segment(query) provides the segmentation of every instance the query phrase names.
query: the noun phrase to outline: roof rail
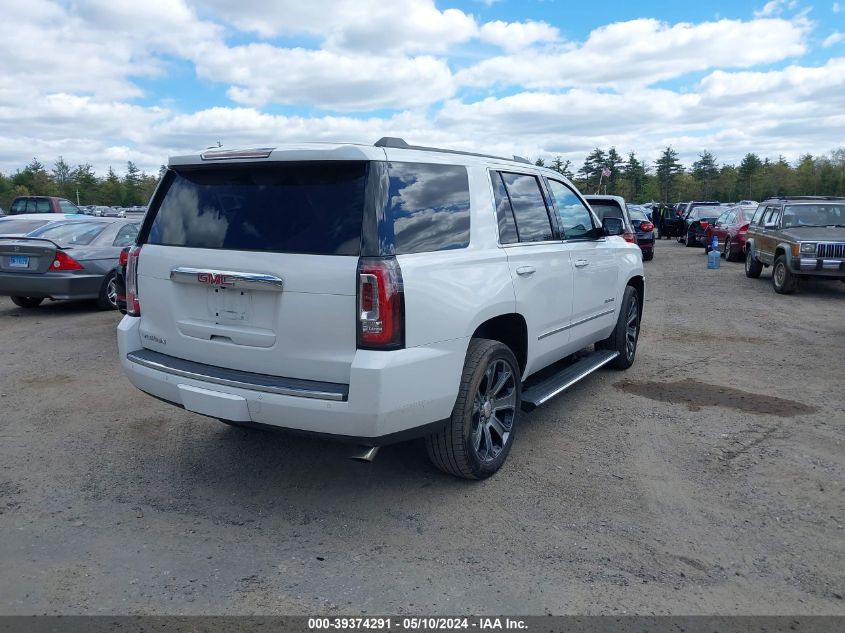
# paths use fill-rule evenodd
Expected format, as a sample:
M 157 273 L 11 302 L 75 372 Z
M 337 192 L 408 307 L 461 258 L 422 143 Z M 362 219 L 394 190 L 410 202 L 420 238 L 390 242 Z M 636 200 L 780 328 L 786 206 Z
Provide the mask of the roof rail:
M 844 196 L 769 196 L 764 200 L 841 200 Z
M 513 158 L 456 150 L 422 146 L 409 145 L 404 139 L 397 137 L 383 137 L 374 144 L 375 147 L 393 148 L 445 153 L 450 154 L 489 158 L 513 162 L 518 162 L 528 164 L 532 164 L 528 159 L 514 154 Z

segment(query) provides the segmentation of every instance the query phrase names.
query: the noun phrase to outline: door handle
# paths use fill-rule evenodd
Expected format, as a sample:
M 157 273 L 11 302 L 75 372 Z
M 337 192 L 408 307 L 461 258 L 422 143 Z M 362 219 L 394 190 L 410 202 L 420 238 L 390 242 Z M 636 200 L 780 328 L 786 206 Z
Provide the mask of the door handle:
M 528 276 L 536 272 L 536 268 L 532 266 L 521 266 L 516 269 L 516 273 L 521 276 Z
M 580 260 L 576 260 L 574 264 L 576 268 L 581 268 L 585 267 L 589 265 L 589 261 L 582 259 Z

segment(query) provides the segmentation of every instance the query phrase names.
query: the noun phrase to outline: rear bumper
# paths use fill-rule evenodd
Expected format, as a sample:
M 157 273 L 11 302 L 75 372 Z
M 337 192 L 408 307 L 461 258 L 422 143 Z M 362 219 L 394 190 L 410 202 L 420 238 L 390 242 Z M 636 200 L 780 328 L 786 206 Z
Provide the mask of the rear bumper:
M 104 277 L 101 273 L 92 275 L 65 273 L 10 273 L 0 272 L 0 296 L 19 296 L 39 298 L 50 298 L 58 300 L 79 299 L 92 299 L 98 296 Z
M 122 366 L 132 385 L 151 395 L 191 411 L 214 418 L 265 425 L 285 429 L 331 436 L 335 439 L 379 445 L 425 433 L 433 423 L 449 418 L 456 401 L 468 340 L 460 339 L 429 346 L 386 352 L 357 350 L 351 369 L 349 385 L 342 385 L 267 377 L 250 385 L 244 372 L 229 372 L 221 368 L 196 367 L 172 357 L 156 358 L 143 350 L 139 333 L 140 319 L 125 316 L 118 327 L 118 347 Z M 138 361 L 139 357 L 162 361 L 162 367 Z M 282 381 L 282 385 L 266 385 L 267 381 Z M 172 372 L 173 366 L 187 371 Z M 294 396 L 299 387 L 304 391 Z

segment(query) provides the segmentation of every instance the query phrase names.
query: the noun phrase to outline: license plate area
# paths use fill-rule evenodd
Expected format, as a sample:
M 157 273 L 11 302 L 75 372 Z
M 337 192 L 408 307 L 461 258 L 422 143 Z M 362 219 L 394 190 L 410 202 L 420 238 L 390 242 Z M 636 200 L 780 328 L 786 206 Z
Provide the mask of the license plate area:
M 24 269 L 29 268 L 29 257 L 20 255 L 13 255 L 9 257 L 9 262 L 8 264 L 10 268 L 19 268 Z
M 221 286 L 217 287 L 208 287 L 207 292 L 207 300 L 209 312 L 217 323 L 247 323 L 251 321 L 252 309 L 252 296 L 249 290 Z

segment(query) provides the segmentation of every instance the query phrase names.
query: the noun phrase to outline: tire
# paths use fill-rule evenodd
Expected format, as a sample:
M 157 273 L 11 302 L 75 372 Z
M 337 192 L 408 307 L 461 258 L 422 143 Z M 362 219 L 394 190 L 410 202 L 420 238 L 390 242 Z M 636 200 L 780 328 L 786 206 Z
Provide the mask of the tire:
M 654 256 L 654 252 L 655 251 L 651 250 L 647 252 L 643 252 L 643 261 L 649 261 L 653 260 Z
M 692 226 L 687 233 L 685 243 L 687 247 L 692 247 L 697 245 L 697 240 L 696 242 L 694 229 Z
M 772 271 L 772 281 L 775 292 L 782 294 L 790 294 L 794 293 L 797 287 L 798 281 L 797 277 L 790 271 L 787 265 L 785 255 L 778 255 L 775 260 Z
M 428 436 L 425 441 L 429 458 L 436 467 L 445 472 L 465 479 L 484 479 L 498 471 L 506 460 L 512 445 L 520 414 L 521 396 L 521 375 L 518 363 L 512 351 L 501 342 L 487 339 L 473 338 L 470 342 L 461 378 L 458 396 L 451 417 L 440 431 Z M 495 400 L 502 404 L 498 410 L 493 408 Z
M 731 239 L 729 235 L 726 235 L 722 255 L 726 261 L 733 261 L 732 247 L 731 243 Z
M 9 297 L 13 303 L 17 306 L 22 308 L 33 309 L 38 307 L 45 300 L 42 298 L 24 297 L 14 296 Z
M 596 343 L 595 348 L 620 352 L 618 356 L 609 363 L 608 367 L 618 370 L 625 370 L 632 366 L 634 362 L 640 329 L 641 310 L 639 294 L 633 286 L 627 286 L 623 297 L 622 306 L 615 328 L 608 338 Z
M 102 310 L 114 310 L 118 309 L 117 302 L 116 274 L 113 270 L 105 278 L 101 286 L 98 298 L 96 300 L 97 306 Z
M 763 268 L 763 264 L 754 257 L 752 249 L 747 246 L 745 261 L 745 273 L 747 278 L 759 278 Z

